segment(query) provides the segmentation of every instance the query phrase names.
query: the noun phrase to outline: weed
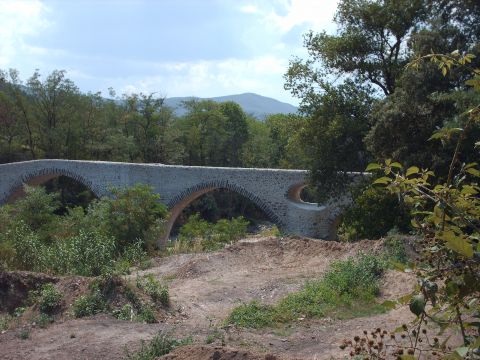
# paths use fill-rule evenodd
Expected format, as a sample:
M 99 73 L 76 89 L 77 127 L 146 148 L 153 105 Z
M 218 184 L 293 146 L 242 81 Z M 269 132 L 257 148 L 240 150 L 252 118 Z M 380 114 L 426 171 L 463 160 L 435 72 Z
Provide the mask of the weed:
M 16 308 L 15 308 L 13 313 L 14 317 L 18 317 L 22 316 L 25 311 L 26 311 L 26 307 L 18 307 Z
M 145 343 L 142 339 L 141 348 L 137 352 L 131 353 L 125 348 L 125 360 L 152 360 L 158 357 L 169 353 L 177 347 L 189 344 L 193 341 L 191 338 L 180 340 L 173 339 L 168 336 L 163 334 L 159 334 L 154 337 L 149 343 Z
M 141 307 L 140 308 L 136 317 L 136 320 L 142 322 L 149 323 L 149 324 L 158 322 L 157 321 L 155 315 L 154 309 L 151 306 L 145 305 Z
M 169 293 L 167 285 L 163 285 L 151 274 L 150 274 L 142 278 L 138 277 L 136 283 L 138 288 L 142 290 L 148 295 L 150 296 L 155 303 L 159 303 L 165 306 L 169 306 Z
M 13 320 L 12 316 L 7 314 L 8 315 L 0 315 L 0 331 L 5 331 L 9 329 L 11 321 Z
M 120 320 L 132 321 L 134 319 L 134 315 L 135 315 L 133 307 L 129 304 L 125 304 L 122 308 L 113 310 L 112 315 L 116 318 Z
M 17 335 L 19 339 L 25 340 L 29 339 L 30 335 L 30 331 L 27 329 L 22 329 Z
M 40 311 L 46 314 L 50 314 L 57 310 L 61 305 L 63 297 L 62 293 L 58 291 L 52 283 L 44 284 L 39 293 L 38 302 Z
M 34 321 L 41 329 L 45 328 L 50 324 L 54 322 L 54 318 L 44 313 L 41 313 Z
M 399 235 L 393 234 L 389 234 L 386 238 L 384 242 L 384 247 L 387 259 L 396 262 L 403 264 L 407 263 L 409 259 L 406 249 L 405 238 Z

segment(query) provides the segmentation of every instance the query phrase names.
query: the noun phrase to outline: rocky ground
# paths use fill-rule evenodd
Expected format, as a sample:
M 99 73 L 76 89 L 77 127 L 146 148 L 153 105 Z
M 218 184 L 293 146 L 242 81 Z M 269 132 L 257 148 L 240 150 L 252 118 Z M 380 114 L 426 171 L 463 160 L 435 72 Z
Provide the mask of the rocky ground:
M 363 241 L 351 244 L 298 238 L 269 238 L 253 237 L 239 242 L 220 251 L 210 253 L 184 254 L 154 259 L 154 266 L 144 271 L 130 275 L 125 280 L 134 282 L 137 275 L 152 274 L 161 281 L 168 282 L 171 300 L 170 309 L 160 316 L 160 323 L 150 324 L 118 320 L 106 314 L 80 319 L 73 318 L 69 306 L 75 297 L 86 291 L 88 280 L 80 277 L 60 278 L 24 273 L 9 274 L 9 284 L 13 286 L 12 276 L 17 278 L 14 292 L 10 291 L 9 300 L 2 299 L 0 311 L 10 310 L 21 302 L 32 283 L 54 281 L 66 294 L 65 307 L 54 323 L 43 329 L 31 325 L 28 308 L 17 326 L 0 334 L 0 359 L 122 359 L 125 355 L 125 349 L 133 351 L 139 347 L 142 340 L 148 340 L 160 332 L 165 332 L 176 338 L 192 337 L 192 345 L 179 348 L 162 358 L 167 359 L 325 359 L 333 357 L 343 357 L 344 353 L 339 350 L 339 345 L 343 340 L 379 326 L 386 329 L 394 329 L 413 317 L 405 306 L 380 315 L 344 320 L 327 318 L 316 320 L 299 320 L 295 324 L 277 329 L 255 330 L 223 327 L 223 321 L 234 306 L 255 299 L 265 303 L 273 303 L 290 292 L 300 289 L 306 280 L 320 277 L 332 261 L 356 255 L 359 251 L 374 252 L 382 245 L 380 241 Z M 411 291 L 416 281 L 412 274 L 389 271 L 384 278 L 379 301 L 396 298 Z M 27 325 L 29 329 L 29 339 L 21 339 L 18 332 Z M 0 296 L 2 293 L 2 279 L 0 275 Z

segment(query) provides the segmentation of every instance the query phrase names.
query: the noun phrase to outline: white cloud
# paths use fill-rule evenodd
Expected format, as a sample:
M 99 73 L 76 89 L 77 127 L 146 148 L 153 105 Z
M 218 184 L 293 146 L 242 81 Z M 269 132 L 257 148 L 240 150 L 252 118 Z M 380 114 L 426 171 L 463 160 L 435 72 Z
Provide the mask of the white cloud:
M 285 96 L 278 96 L 283 84 L 282 76 L 287 66 L 287 61 L 270 56 L 263 56 L 250 59 L 225 59 L 213 61 L 197 61 L 178 63 L 160 63 L 152 64 L 152 75 L 137 77 L 110 79 L 113 84 L 109 85 L 128 93 L 135 92 L 158 92 L 169 97 L 176 96 L 189 96 L 210 97 L 229 94 L 248 92 L 256 92 L 266 96 L 274 97 L 284 101 L 292 102 L 290 97 L 285 91 Z
M 11 66 L 17 52 L 22 48 L 27 47 L 25 39 L 29 36 L 38 34 L 39 31 L 47 27 L 49 24 L 45 17 L 45 15 L 48 10 L 46 6 L 38 0 L 2 0 L 0 6 L 0 68 L 3 67 Z
M 284 0 L 280 2 L 281 12 L 278 8 L 270 11 L 265 17 L 265 22 L 281 33 L 287 33 L 296 26 L 306 25 L 311 29 L 315 31 L 326 30 L 330 30 L 333 26 L 332 22 L 335 11 L 337 7 L 337 0 Z
M 251 14 L 255 14 L 259 12 L 259 10 L 257 6 L 252 4 L 248 4 L 250 5 L 245 5 L 241 7 L 240 6 L 240 11 L 244 13 Z

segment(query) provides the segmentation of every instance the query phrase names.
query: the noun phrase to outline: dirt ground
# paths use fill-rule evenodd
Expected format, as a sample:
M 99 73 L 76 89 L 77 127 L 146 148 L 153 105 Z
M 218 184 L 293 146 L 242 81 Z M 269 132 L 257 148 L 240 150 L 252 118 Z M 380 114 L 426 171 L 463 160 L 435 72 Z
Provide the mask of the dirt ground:
M 177 349 L 162 359 L 324 359 L 343 356 L 338 347 L 342 340 L 359 334 L 365 329 L 370 330 L 379 326 L 392 330 L 413 317 L 405 306 L 380 315 L 346 320 L 336 320 L 328 318 L 316 320 L 301 320 L 289 327 L 262 330 L 240 329 L 222 326 L 222 322 L 232 308 L 243 302 L 258 300 L 265 303 L 273 303 L 290 292 L 300 289 L 307 279 L 317 278 L 324 273 L 332 261 L 356 255 L 360 251 L 372 253 L 382 245 L 379 241 L 363 241 L 351 244 L 298 238 L 257 238 L 247 239 L 214 253 L 184 254 L 156 259 L 153 267 L 137 275 L 152 274 L 160 280 L 168 282 L 171 299 L 171 309 L 159 323 L 149 324 L 117 320 L 107 314 L 76 320 L 67 314 L 70 304 L 65 304 L 66 315 L 45 329 L 33 328 L 28 339 L 22 340 L 18 335 L 20 327 L 0 333 L 0 359 L 120 359 L 124 357 L 126 348 L 133 351 L 139 347 L 142 340 L 148 340 L 160 332 L 166 332 L 177 338 L 191 337 L 194 344 Z M 393 299 L 411 291 L 415 283 L 413 274 L 388 271 L 383 281 L 381 299 Z M 135 280 L 137 273 L 129 276 L 128 280 Z

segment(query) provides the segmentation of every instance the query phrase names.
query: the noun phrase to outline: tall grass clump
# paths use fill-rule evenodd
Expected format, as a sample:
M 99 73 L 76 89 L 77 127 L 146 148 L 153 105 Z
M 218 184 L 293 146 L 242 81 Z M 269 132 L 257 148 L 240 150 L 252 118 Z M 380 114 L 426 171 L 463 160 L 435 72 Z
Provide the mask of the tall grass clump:
M 167 335 L 163 334 L 157 334 L 150 342 L 146 343 L 142 340 L 141 344 L 141 348 L 137 351 L 132 353 L 126 349 L 125 352 L 126 353 L 125 360 L 153 360 L 160 356 L 165 355 L 169 353 L 177 347 L 189 344 L 193 341 L 189 338 L 182 340 L 174 339 Z
M 288 295 L 274 305 L 264 305 L 256 301 L 236 307 L 227 318 L 227 323 L 243 327 L 258 328 L 269 327 L 305 318 L 317 318 L 327 316 L 339 318 L 348 318 L 360 316 L 364 316 L 383 311 L 383 307 L 375 302 L 375 298 L 378 294 L 379 288 L 379 281 L 388 264 L 379 256 L 360 253 L 355 259 L 351 257 L 345 260 L 340 260 L 333 263 L 330 268 L 321 279 L 309 281 L 300 291 Z

